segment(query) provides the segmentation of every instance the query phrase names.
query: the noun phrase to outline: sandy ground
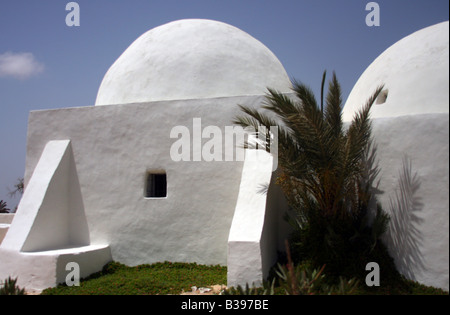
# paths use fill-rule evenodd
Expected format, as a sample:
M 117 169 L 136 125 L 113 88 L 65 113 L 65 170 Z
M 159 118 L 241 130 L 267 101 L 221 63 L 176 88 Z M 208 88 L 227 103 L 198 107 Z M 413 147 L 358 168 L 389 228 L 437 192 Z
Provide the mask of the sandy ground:
M 206 287 L 202 287 L 198 288 L 195 286 L 191 287 L 192 291 L 186 292 L 182 292 L 181 295 L 218 295 L 222 293 L 227 287 L 224 285 L 212 285 L 214 286 Z
M 226 285 L 214 285 L 212 286 L 207 287 L 203 287 L 197 288 L 199 287 L 194 286 L 190 289 L 193 291 L 184 292 L 184 291 L 179 294 L 184 295 L 219 295 L 227 288 Z M 25 295 L 38 295 L 43 291 L 32 290 L 27 290 Z

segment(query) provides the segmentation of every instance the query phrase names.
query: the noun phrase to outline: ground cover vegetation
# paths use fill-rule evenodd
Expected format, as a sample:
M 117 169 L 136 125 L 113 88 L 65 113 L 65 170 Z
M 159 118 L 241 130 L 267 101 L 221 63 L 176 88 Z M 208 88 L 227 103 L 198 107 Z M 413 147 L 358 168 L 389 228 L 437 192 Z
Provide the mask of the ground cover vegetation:
M 200 265 L 193 263 L 173 263 L 169 262 L 150 264 L 146 264 L 133 267 L 128 266 L 115 262 L 111 262 L 104 267 L 102 271 L 96 273 L 81 281 L 80 286 L 68 286 L 63 284 L 55 288 L 48 288 L 41 293 L 47 295 L 157 295 L 178 294 L 191 291 L 191 286 L 203 287 L 207 287 L 213 284 L 225 284 L 227 272 L 225 266 L 210 266 Z
M 57 287 L 44 290 L 42 295 L 157 295 L 178 294 L 191 291 L 191 286 L 208 287 L 215 284 L 226 284 L 227 268 L 223 266 L 207 266 L 188 263 L 172 263 L 168 262 L 130 267 L 116 262 L 110 262 L 101 271 L 81 280 L 80 286 L 69 286 L 62 284 Z M 382 278 L 382 285 L 377 288 L 369 288 L 355 279 L 349 280 L 342 278 L 337 282 L 332 282 L 322 269 L 316 269 L 306 262 L 302 264 L 285 265 L 281 264 L 273 267 L 272 275 L 262 287 L 245 287 L 229 288 L 223 291 L 222 295 L 346 295 L 351 294 L 355 295 L 374 294 L 415 294 L 424 295 L 449 294 L 443 290 L 425 286 L 415 282 L 401 278 L 395 281 Z M 25 294 L 24 289 L 14 286 L 15 280 L 10 280 L 7 290 L 1 293 L 10 295 Z

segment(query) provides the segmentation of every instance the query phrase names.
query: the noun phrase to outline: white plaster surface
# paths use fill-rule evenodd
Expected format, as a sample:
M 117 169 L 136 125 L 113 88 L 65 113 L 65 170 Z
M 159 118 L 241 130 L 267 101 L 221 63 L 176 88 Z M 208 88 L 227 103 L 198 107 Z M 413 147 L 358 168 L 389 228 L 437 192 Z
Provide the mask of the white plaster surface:
M 3 213 L 1 214 L 0 215 L 0 224 L 10 224 L 12 221 L 15 215 L 14 213 Z
M 38 164 L 34 170 L 33 175 L 34 180 L 29 181 L 27 189 L 22 198 L 12 225 L 2 244 L 2 248 L 30 252 L 61 248 L 73 245 L 89 245 L 89 234 L 82 201 L 79 190 L 78 178 L 74 163 L 70 143 L 67 139 L 59 141 L 51 141 L 47 144 Z
M 284 92 L 290 92 L 291 82 L 281 63 L 269 49 L 253 37 L 233 26 L 218 21 L 195 19 L 186 19 L 172 22 L 155 28 L 145 33 L 132 43 L 107 72 L 98 91 L 96 105 L 104 105 L 145 102 L 165 100 L 190 99 L 265 94 L 268 86 Z
M 10 224 L 5 224 L 1 223 L 0 226 L 0 245 L 3 240 L 9 228 Z
M 71 139 L 71 143 L 92 244 L 110 244 L 113 259 L 128 265 L 163 261 L 194 262 L 206 264 L 227 264 L 227 246 L 229 231 L 234 213 L 241 179 L 242 161 L 213 162 L 201 161 L 173 161 L 170 156 L 171 145 L 178 139 L 170 139 L 171 129 L 176 126 L 186 126 L 191 132 L 189 136 L 193 137 L 193 118 L 201 117 L 202 129 L 210 125 L 217 126 L 223 131 L 225 126 L 232 126 L 233 117 L 241 113 L 237 105 L 260 106 L 265 96 L 238 97 L 160 102 L 74 108 L 31 112 L 29 122 L 25 182 L 26 187 L 46 143 L 51 139 Z M 167 198 L 144 198 L 145 179 L 147 172 L 152 170 L 165 170 L 167 177 Z M 203 139 L 201 143 L 205 143 L 210 139 Z
M 232 222 L 228 239 L 228 257 L 227 270 L 228 274 L 227 283 L 229 287 L 240 285 L 244 287 L 247 283 L 251 286 L 261 286 L 262 282 L 267 274 L 267 270 L 263 270 L 263 261 L 262 250 L 269 244 L 261 244 L 266 215 L 267 195 L 271 181 L 272 175 L 272 168 L 273 158 L 269 153 L 259 150 L 247 150 L 242 175 L 236 207 Z M 276 254 L 268 261 L 273 263 L 276 258 Z M 271 235 L 271 239 L 277 238 L 277 235 Z M 273 254 L 277 253 L 274 247 Z M 270 222 L 269 224 L 276 224 L 276 222 Z
M 132 44 L 109 69 L 101 84 L 95 105 L 113 105 L 31 112 L 29 118 L 25 180 L 25 193 L 15 219 L 0 250 L 5 254 L 0 261 L 1 272 L 24 275 L 20 283 L 40 287 L 59 281 L 63 272 L 61 262 L 76 258 L 84 263 L 86 269 L 96 271 L 92 267 L 111 259 L 130 265 L 162 261 L 195 262 L 202 264 L 227 264 L 227 246 L 229 231 L 234 213 L 241 179 L 243 161 L 173 161 L 170 155 L 171 146 L 177 139 L 170 139 L 171 129 L 177 126 L 189 127 L 192 142 L 190 148 L 192 157 L 202 149 L 194 147 L 196 131 L 193 126 L 193 118 L 201 118 L 202 128 L 210 125 L 221 128 L 232 125 L 232 121 L 239 112 L 238 104 L 261 106 L 268 86 L 283 92 L 290 92 L 291 83 L 281 63 L 267 47 L 243 31 L 224 23 L 208 20 L 181 20 L 158 27 L 145 33 Z M 167 198 L 144 198 L 146 175 L 154 171 L 167 173 Z M 270 249 L 261 248 L 249 259 L 257 259 L 265 273 L 272 258 L 277 243 L 268 238 L 261 240 L 270 245 Z M 261 235 L 265 226 L 264 221 L 257 223 L 255 232 Z M 277 224 L 264 232 L 274 234 Z M 81 253 L 77 253 L 75 243 L 82 246 Z M 209 139 L 199 139 L 203 145 Z M 33 276 L 44 268 L 39 277 Z
M 14 214 L 9 213 L 3 214 L 4 213 L 0 214 L 0 244 L 1 244 L 9 228 L 13 218 L 14 218 Z
M 64 282 L 68 273 L 65 269 L 68 262 L 77 262 L 80 268 L 80 278 L 86 277 L 93 273 L 99 271 L 107 263 L 111 260 L 111 252 L 108 245 L 91 245 L 87 246 L 47 251 L 33 252 L 22 252 L 6 249 L 0 247 L 0 253 L 1 257 L 0 264 L 0 279 L 5 279 L 10 276 L 17 279 L 17 285 L 22 288 L 33 291 L 33 290 L 40 291 L 46 288 L 53 287 Z
M 165 261 L 189 262 L 228 265 L 227 247 L 231 224 L 235 211 L 242 174 L 243 161 L 173 161 L 170 156 L 171 145 L 179 139 L 170 138 L 171 129 L 176 126 L 186 126 L 194 140 L 193 117 L 201 118 L 201 127 L 218 126 L 223 132 L 226 126 L 231 126 L 235 116 L 241 113 L 236 104 L 259 107 L 265 99 L 263 95 L 207 99 L 170 101 L 110 106 L 96 106 L 31 112 L 29 121 L 25 181 L 26 192 L 31 185 L 34 171 L 40 162 L 44 149 L 51 139 L 69 139 L 80 190 L 79 194 L 87 222 L 91 246 L 109 244 L 112 259 L 131 266 L 146 263 Z M 264 213 L 266 194 L 248 190 L 248 196 L 242 196 L 241 201 L 260 200 L 259 220 L 252 229 L 255 253 L 244 260 L 258 260 L 260 273 L 251 282 L 260 281 L 272 264 L 276 254 L 278 225 L 280 220 L 275 212 Z M 146 173 L 153 170 L 165 171 L 167 175 L 167 198 L 144 198 Z M 267 169 L 259 169 L 246 180 L 263 173 L 270 183 L 272 165 L 267 164 Z M 269 191 L 275 201 L 279 193 L 275 189 Z M 263 222 L 269 217 L 273 219 L 269 225 Z M 200 143 L 204 144 L 211 139 L 204 138 Z M 282 217 L 283 211 L 277 203 L 278 210 Z M 61 156 L 60 160 L 69 160 Z M 243 238 L 244 243 L 250 239 Z
M 9 277 L 17 278 L 18 285 L 27 289 L 40 290 L 64 282 L 67 273 L 65 267 L 68 262 L 75 262 L 80 265 L 80 277 L 85 277 L 92 273 L 100 270 L 111 258 L 110 250 L 108 245 L 90 246 L 86 219 L 70 142 L 69 140 L 56 140 L 47 143 L 28 183 L 5 238 L 0 246 L 0 280 Z
M 171 145 L 178 139 L 170 139 L 171 128 L 185 125 L 193 136 L 193 118 L 201 118 L 202 126 L 230 126 L 234 117 L 241 113 L 236 105 L 261 106 L 264 95 L 244 96 L 250 94 L 263 94 L 267 85 L 286 92 L 291 84 L 277 59 L 257 42 L 246 34 L 222 23 L 200 20 L 172 22 L 148 32 L 131 45 L 107 73 L 100 88 L 96 105 L 119 104 L 114 106 L 96 106 L 31 112 L 29 117 L 25 179 L 25 192 L 17 213 L 0 248 L 0 277 L 20 275 L 19 282 L 37 288 L 53 285 L 62 279 L 64 264 L 76 258 L 89 272 L 111 259 L 130 265 L 163 261 L 191 262 L 229 265 L 229 284 L 257 283 L 264 277 L 274 258 L 274 250 L 281 247 L 283 230 L 279 216 L 284 214 L 278 192 L 269 188 L 269 197 L 262 192 L 272 177 L 270 159 L 244 168 L 244 162 L 173 161 L 170 156 Z M 448 289 L 449 139 L 448 92 L 448 22 L 418 32 L 394 45 L 369 67 L 355 86 L 344 109 L 344 119 L 350 120 L 357 107 L 363 104 L 381 80 L 389 91 L 387 101 L 373 110 L 374 136 L 377 144 L 380 169 L 380 200 L 393 219 L 387 242 L 399 268 L 406 276 L 423 283 Z M 143 197 L 147 172 L 163 170 L 167 173 L 167 197 L 158 199 Z
M 397 117 L 373 119 L 373 133 L 377 147 L 377 157 L 380 169 L 379 188 L 382 192 L 378 197 L 383 207 L 391 216 L 390 227 L 385 239 L 390 252 L 400 272 L 410 279 L 416 280 L 421 283 L 449 290 L 449 114 L 422 114 Z
M 378 157 L 381 170 L 379 188 L 383 193 L 379 197 L 383 206 L 391 215 L 390 229 L 386 237 L 390 252 L 402 274 L 409 278 L 428 285 L 449 289 L 449 110 L 449 22 L 447 21 L 420 30 L 400 40 L 382 53 L 364 72 L 358 80 L 348 98 L 343 111 L 344 121 L 350 121 L 357 110 L 363 106 L 378 85 L 384 84 L 385 102 L 380 98 L 374 104 L 371 111 L 375 141 L 378 145 Z
M 445 21 L 418 31 L 402 39 L 384 51 L 364 72 L 358 80 L 347 99 L 343 112 L 344 121 L 350 121 L 357 110 L 363 106 L 371 95 L 379 85 L 384 84 L 387 91 L 386 103 L 374 105 L 371 111 L 371 118 L 388 117 L 393 117 L 412 114 L 439 113 L 449 113 L 449 22 Z

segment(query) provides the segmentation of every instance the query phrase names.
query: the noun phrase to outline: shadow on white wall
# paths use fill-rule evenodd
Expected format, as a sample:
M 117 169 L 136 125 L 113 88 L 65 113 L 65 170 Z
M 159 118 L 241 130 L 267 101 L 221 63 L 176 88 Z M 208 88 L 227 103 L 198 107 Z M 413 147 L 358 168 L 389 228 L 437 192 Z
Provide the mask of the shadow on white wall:
M 392 250 L 390 254 L 392 255 L 400 272 L 408 278 L 415 280 L 416 271 L 425 269 L 424 259 L 420 249 L 422 244 L 423 238 L 421 231 L 419 227 L 424 221 L 419 215 L 424 206 L 422 199 L 419 194 L 421 184 L 419 176 L 412 169 L 412 163 L 410 159 L 405 156 L 402 161 L 402 167 L 399 173 L 398 188 L 390 198 L 390 228 L 386 240 Z

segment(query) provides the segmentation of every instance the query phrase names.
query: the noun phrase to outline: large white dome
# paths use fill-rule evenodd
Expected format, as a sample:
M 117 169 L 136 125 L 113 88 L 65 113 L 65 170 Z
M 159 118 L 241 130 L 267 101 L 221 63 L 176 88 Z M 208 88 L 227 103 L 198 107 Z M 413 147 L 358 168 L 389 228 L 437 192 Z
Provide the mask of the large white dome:
M 285 92 L 290 92 L 291 82 L 281 63 L 269 49 L 256 39 L 237 28 L 224 23 L 210 20 L 189 19 L 172 22 L 155 28 L 145 33 L 132 43 L 111 67 L 106 74 L 99 89 L 95 105 L 121 104 L 167 100 L 204 98 L 264 94 L 269 87 Z
M 386 117 L 392 117 L 415 114 L 438 113 L 449 113 L 449 22 L 447 21 L 420 30 L 402 39 L 383 52 L 365 71 L 358 80 L 350 94 L 343 110 L 343 117 L 344 121 L 350 121 L 357 110 L 361 108 L 379 85 L 384 83 L 385 89 L 375 103 L 371 110 L 371 118 Z

